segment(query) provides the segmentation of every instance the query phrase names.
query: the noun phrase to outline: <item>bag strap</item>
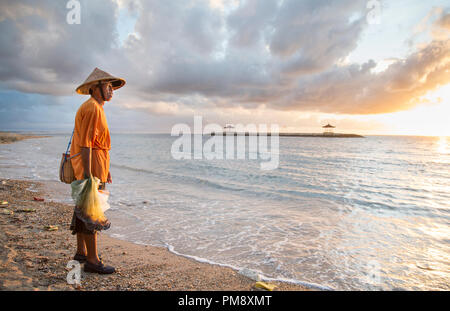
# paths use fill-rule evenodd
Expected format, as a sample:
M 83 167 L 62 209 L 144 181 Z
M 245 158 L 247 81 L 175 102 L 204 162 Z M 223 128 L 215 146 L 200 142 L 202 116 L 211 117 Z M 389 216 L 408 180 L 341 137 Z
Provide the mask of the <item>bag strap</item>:
M 73 131 L 67 147 L 66 154 L 69 152 L 70 147 L 74 133 L 75 127 Z
M 82 153 L 78 153 L 67 158 L 67 155 L 69 151 L 71 143 L 73 138 L 75 128 L 73 131 L 70 139 L 68 145 L 65 155 L 65 160 L 67 159 L 69 160 L 75 157 L 76 156 L 80 155 Z
M 71 156 L 68 158 L 69 160 L 81 154 L 81 152 L 76 154 L 72 156 Z

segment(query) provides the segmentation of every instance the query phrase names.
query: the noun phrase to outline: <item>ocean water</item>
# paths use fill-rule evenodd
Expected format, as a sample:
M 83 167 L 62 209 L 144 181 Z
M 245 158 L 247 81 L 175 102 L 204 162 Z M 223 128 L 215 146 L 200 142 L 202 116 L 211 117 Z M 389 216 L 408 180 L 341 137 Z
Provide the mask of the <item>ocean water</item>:
M 111 167 L 113 183 L 109 185 L 111 209 L 106 213 L 113 225 L 106 233 L 118 238 L 139 243 L 167 247 L 173 252 L 199 260 L 241 269 L 251 269 L 266 277 L 337 290 L 450 290 L 450 138 L 430 137 L 370 136 L 361 139 L 339 138 L 279 137 L 279 168 L 271 171 L 260 171 L 260 160 L 231 160 L 174 160 L 170 153 L 175 137 L 162 134 L 112 134 Z M 0 145 L 0 178 L 44 180 L 53 200 L 70 202 L 70 186 L 58 182 L 58 169 L 61 153 L 65 151 L 70 135 L 55 134 L 50 137 L 23 141 L 8 145 Z

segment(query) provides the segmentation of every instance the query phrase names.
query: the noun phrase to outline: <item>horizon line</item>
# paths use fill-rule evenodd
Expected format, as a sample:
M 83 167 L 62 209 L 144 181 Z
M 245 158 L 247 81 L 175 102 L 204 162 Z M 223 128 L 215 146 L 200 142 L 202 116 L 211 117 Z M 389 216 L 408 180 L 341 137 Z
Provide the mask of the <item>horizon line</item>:
M 33 134 L 38 134 L 42 133 L 58 135 L 65 134 L 71 135 L 71 131 L 59 130 L 6 130 L 0 129 L 0 133 L 3 132 L 7 133 L 28 134 L 32 135 Z M 450 135 L 429 135 L 407 134 L 358 134 L 356 135 L 371 136 L 394 136 L 417 137 L 450 137 Z M 134 134 L 143 135 L 147 134 L 160 135 L 171 135 L 171 132 L 157 132 L 135 131 L 137 132 L 129 131 L 110 131 L 111 134 Z M 279 132 L 279 134 L 323 134 L 323 132 Z M 191 133 L 191 135 L 209 135 L 212 133 Z M 334 133 L 337 134 L 355 134 L 353 133 Z M 252 133 L 256 134 L 258 132 L 252 132 Z

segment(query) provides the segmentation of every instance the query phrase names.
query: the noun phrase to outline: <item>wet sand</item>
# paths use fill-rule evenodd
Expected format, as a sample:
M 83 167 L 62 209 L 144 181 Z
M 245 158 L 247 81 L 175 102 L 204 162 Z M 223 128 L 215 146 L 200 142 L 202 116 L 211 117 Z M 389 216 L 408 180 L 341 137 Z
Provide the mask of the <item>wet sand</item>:
M 46 197 L 44 184 L 34 181 L 21 181 L 0 179 L 0 201 L 8 201 L 8 207 L 0 207 L 0 290 L 75 290 L 74 286 L 67 283 L 66 279 L 69 269 L 65 267 L 75 254 L 76 240 L 69 230 L 73 206 L 46 200 L 44 202 L 34 201 L 34 197 Z M 117 272 L 111 275 L 101 275 L 82 272 L 81 290 L 231 290 L 254 290 L 254 281 L 229 268 L 199 262 L 171 253 L 165 248 L 141 245 L 112 238 L 101 232 L 99 236 L 99 251 L 105 264 L 116 266 Z M 301 286 L 286 283 L 275 282 L 276 290 L 309 290 Z M 57 231 L 48 231 L 44 228 L 50 225 L 59 227 Z

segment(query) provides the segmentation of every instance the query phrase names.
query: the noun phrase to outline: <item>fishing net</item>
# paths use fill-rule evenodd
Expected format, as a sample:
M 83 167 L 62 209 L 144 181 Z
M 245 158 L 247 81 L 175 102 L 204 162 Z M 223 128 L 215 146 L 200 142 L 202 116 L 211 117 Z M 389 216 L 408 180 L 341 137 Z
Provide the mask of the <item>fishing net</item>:
M 75 202 L 76 206 L 81 210 L 83 216 L 91 221 L 96 223 L 103 224 L 107 222 L 107 219 L 104 214 L 104 211 L 108 209 L 109 205 L 107 201 L 108 197 L 108 192 L 99 192 L 98 188 L 101 181 L 98 178 L 91 175 L 90 178 L 82 180 L 76 180 L 71 183 L 72 193 L 72 197 Z

